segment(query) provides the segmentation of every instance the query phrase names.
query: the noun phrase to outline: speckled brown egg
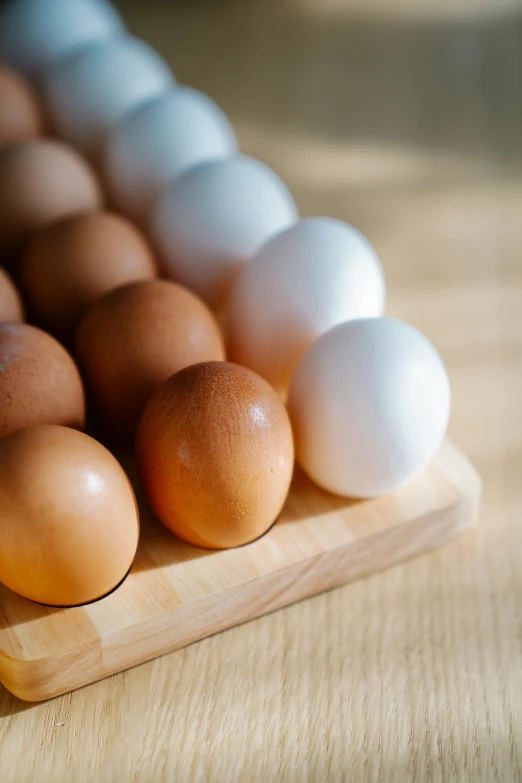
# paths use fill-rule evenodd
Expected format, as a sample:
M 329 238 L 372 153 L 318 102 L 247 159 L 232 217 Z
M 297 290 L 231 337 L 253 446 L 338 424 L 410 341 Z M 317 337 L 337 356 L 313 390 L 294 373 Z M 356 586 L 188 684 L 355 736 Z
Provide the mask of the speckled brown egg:
M 95 210 L 101 205 L 101 191 L 93 171 L 77 152 L 58 141 L 47 139 L 36 139 L 6 146 L 0 152 L 0 259 L 5 262 L 12 262 L 30 237 L 50 223 L 63 217 Z
M 0 540 L 0 581 L 9 588 L 25 597 L 41 603 L 60 606 L 73 606 L 97 599 L 109 592 L 124 578 L 133 560 L 137 547 L 139 531 L 139 517 L 134 493 L 127 477 L 117 460 L 102 445 L 83 433 L 57 426 L 37 426 L 14 433 L 0 441 Z
M 43 132 L 44 126 L 43 114 L 37 98 L 32 89 L 21 76 L 9 69 L 0 65 L 0 148 L 13 142 L 37 137 Z
M 144 410 L 136 435 L 136 455 L 139 472 L 150 503 L 160 519 L 172 532 L 193 545 L 218 549 L 239 546 L 257 538 L 267 530 L 278 517 L 288 493 L 294 464 L 293 439 L 288 415 L 279 397 L 269 384 L 250 370 L 230 363 L 203 363 L 186 368 L 171 378 L 151 397 Z
M 35 327 L 25 324 L 0 323 L 0 438 L 10 433 L 32 425 L 43 424 L 57 424 L 82 430 L 85 420 L 85 407 L 83 386 L 77 367 L 66 349 L 50 335 Z
M 36 318 L 43 327 L 68 343 L 72 339 L 79 322 L 89 307 L 111 290 L 126 283 L 156 278 L 156 267 L 152 253 L 144 237 L 130 222 L 119 216 L 108 212 L 100 212 L 65 219 L 53 224 L 32 239 L 22 260 L 20 275 L 22 288 Z
M 5 270 L 0 267 L 0 322 L 10 322 L 17 323 L 24 320 L 24 310 L 21 298 L 17 288 L 11 278 Z
M 115 289 L 98 302 L 89 310 L 79 326 L 75 343 L 75 352 L 91 392 L 99 424 L 107 435 L 123 443 L 132 443 L 136 426 L 144 406 L 151 394 L 170 376 L 187 365 L 202 361 L 224 359 L 222 339 L 216 322 L 211 312 L 201 300 L 180 286 L 164 279 L 133 284 Z

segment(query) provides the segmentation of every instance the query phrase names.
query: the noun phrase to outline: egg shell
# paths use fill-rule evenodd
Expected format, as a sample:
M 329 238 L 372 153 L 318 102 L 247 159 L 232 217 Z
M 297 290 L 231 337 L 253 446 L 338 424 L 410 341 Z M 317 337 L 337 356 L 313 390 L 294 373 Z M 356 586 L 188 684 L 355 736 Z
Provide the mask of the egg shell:
M 136 440 L 136 455 L 139 472 L 150 503 L 164 525 L 174 533 L 193 545 L 218 549 L 239 546 L 255 539 L 264 533 L 278 517 L 287 496 L 293 471 L 293 444 L 291 428 L 285 408 L 274 390 L 261 378 L 247 369 L 228 363 L 203 363 L 186 368 L 169 379 L 149 400 L 139 424 Z
M 41 424 L 55 424 L 82 429 L 85 422 L 85 406 L 83 386 L 77 367 L 66 349 L 50 335 L 35 327 L 25 324 L 0 323 L 0 437 L 29 426 Z
M 110 39 L 123 33 L 124 27 L 120 17 L 113 6 L 90 0 L 11 0 L 0 12 L 0 59 L 19 71 L 36 80 L 42 71 L 64 56 L 92 44 Z
M 95 404 L 99 423 L 104 432 L 118 441 L 127 444 L 132 444 L 135 429 L 144 406 L 151 394 L 170 376 L 187 365 L 202 361 L 224 359 L 223 341 L 215 319 L 203 302 L 179 286 L 165 279 L 128 285 L 114 290 L 94 305 L 82 320 L 77 333 L 75 351 Z
M 92 211 L 100 207 L 102 199 L 100 188 L 92 169 L 77 152 L 60 142 L 47 139 L 38 139 L 14 144 L 0 150 L 0 260 L 9 263 L 16 258 L 29 238 L 52 222 L 71 215 Z
M 0 66 L 0 147 L 19 141 L 37 137 L 43 132 L 45 124 L 42 110 L 36 95 L 25 80 L 18 73 Z
M 383 315 L 385 301 L 385 281 L 381 264 L 369 241 L 352 226 L 332 218 L 316 217 L 302 220 L 264 245 L 238 275 L 229 303 L 227 317 L 227 348 L 229 359 L 255 370 L 279 390 L 286 390 L 297 364 L 310 345 L 322 334 L 338 324 L 351 319 Z
M 442 443 L 449 419 L 451 399 L 449 380 L 441 359 L 429 341 L 409 324 L 390 318 L 353 320 L 337 326 L 318 339 L 307 352 L 298 366 L 291 384 L 288 406 L 296 441 L 297 460 L 310 478 L 323 488 L 340 495 L 352 497 L 374 497 L 393 491 L 412 478 L 428 464 Z
M 169 181 L 196 164 L 228 157 L 237 150 L 234 132 L 224 113 L 211 99 L 199 91 L 186 87 L 178 87 L 131 113 L 113 128 L 107 139 L 103 156 L 103 169 L 110 193 L 117 208 L 139 222 L 145 221 L 152 205 Z
M 241 268 L 269 238 L 292 225 L 298 218 L 297 208 L 287 187 L 271 169 L 258 160 L 241 155 L 229 159 L 202 164 L 184 173 L 167 188 L 152 209 L 150 221 L 151 234 L 162 258 L 167 274 L 196 293 L 217 309 L 223 305 L 235 276 Z
M 7 322 L 16 323 L 24 321 L 24 310 L 22 301 L 20 295 L 16 286 L 6 271 L 0 267 L 0 322 Z
M 23 291 L 39 324 L 64 341 L 70 342 L 82 317 L 93 304 L 114 288 L 136 281 L 156 278 L 156 267 L 152 252 L 142 234 L 130 223 L 118 215 L 106 212 L 97 212 L 91 214 L 73 217 L 54 223 L 32 239 L 22 260 L 20 268 L 20 278 Z
M 57 606 L 73 606 L 97 599 L 109 592 L 124 578 L 134 558 L 139 537 L 139 517 L 134 492 L 126 475 L 116 459 L 99 443 L 85 434 L 57 426 L 38 426 L 14 433 L 0 441 L 0 539 L 0 581 L 10 589 L 31 600 Z
M 129 112 L 170 88 L 174 81 L 171 71 L 161 57 L 149 46 L 137 38 L 123 37 L 94 46 L 62 60 L 47 72 L 43 80 L 43 89 L 53 123 L 59 135 L 86 153 L 95 156 L 101 152 L 101 146 L 111 127 Z

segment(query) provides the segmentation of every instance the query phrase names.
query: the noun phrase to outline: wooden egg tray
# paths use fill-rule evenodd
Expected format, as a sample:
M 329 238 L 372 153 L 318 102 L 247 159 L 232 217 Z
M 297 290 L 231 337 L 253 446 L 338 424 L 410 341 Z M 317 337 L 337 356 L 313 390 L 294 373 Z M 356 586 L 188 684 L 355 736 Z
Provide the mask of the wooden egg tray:
M 362 578 L 442 545 L 474 523 L 480 497 L 481 480 L 464 456 L 447 442 L 429 468 L 412 483 L 390 496 L 368 501 L 351 501 L 328 494 L 314 486 L 298 471 L 280 520 L 261 539 L 241 548 L 224 551 L 211 551 L 191 547 L 172 536 L 157 520 L 140 497 L 142 528 L 138 553 L 129 575 L 115 591 L 97 602 L 77 608 L 59 609 L 35 604 L 0 586 L 0 681 L 15 695 L 30 702 L 48 699 L 122 671 L 200 639 L 322 591 Z

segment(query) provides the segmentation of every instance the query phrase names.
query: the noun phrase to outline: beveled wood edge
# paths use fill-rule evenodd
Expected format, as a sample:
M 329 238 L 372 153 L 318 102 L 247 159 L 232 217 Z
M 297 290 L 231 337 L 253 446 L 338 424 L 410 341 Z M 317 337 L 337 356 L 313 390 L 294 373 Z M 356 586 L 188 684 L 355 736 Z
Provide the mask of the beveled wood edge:
M 18 698 L 32 703 L 52 698 L 154 659 L 189 644 L 314 595 L 368 576 L 440 547 L 475 523 L 480 499 L 481 481 L 476 471 L 458 451 L 452 447 L 463 469 L 458 481 L 464 478 L 469 492 L 455 503 L 328 551 L 248 582 L 129 627 L 126 632 L 136 632 L 136 626 L 143 625 L 142 649 L 133 641 L 134 653 L 122 662 L 119 653 L 131 642 L 125 640 L 125 633 L 116 632 L 118 643 L 109 635 L 56 655 L 37 659 L 13 659 L 0 650 L 0 682 Z M 229 610 L 225 621 L 221 607 L 228 603 Z M 78 670 L 73 678 L 70 673 L 71 666 Z M 262 596 L 261 602 L 256 604 L 256 594 Z M 394 547 L 388 546 L 395 538 Z M 272 590 L 267 589 L 273 581 Z

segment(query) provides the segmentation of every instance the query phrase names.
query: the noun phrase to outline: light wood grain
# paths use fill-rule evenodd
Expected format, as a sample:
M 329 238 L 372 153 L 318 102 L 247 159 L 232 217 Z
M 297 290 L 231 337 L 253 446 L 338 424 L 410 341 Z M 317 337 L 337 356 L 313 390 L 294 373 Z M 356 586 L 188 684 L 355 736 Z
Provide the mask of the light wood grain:
M 107 597 L 87 606 L 65 609 L 40 606 L 22 598 L 0 585 L 0 680 L 14 695 L 32 702 L 54 697 L 144 662 L 182 646 L 307 597 L 369 575 L 443 545 L 475 522 L 480 496 L 480 479 L 465 458 L 448 443 L 422 475 L 393 495 L 368 501 L 350 501 L 325 493 L 298 472 L 279 520 L 266 535 L 249 545 L 226 551 L 211 551 L 190 546 L 170 535 L 150 512 L 142 497 L 140 505 L 141 541 L 132 569 L 123 583 Z
M 440 552 L 300 603 L 45 704 L 28 707 L 0 689 L 0 778 L 3 783 L 209 782 L 425 781 L 513 781 L 521 779 L 522 692 L 522 310 L 522 45 L 520 0 L 257 0 L 133 1 L 124 4 L 133 29 L 159 47 L 171 60 L 180 79 L 210 92 L 234 119 L 243 148 L 265 159 L 285 176 L 305 214 L 335 214 L 365 230 L 382 257 L 389 285 L 389 313 L 409 320 L 431 337 L 448 366 L 454 390 L 450 437 L 470 456 L 485 481 L 480 525 Z

